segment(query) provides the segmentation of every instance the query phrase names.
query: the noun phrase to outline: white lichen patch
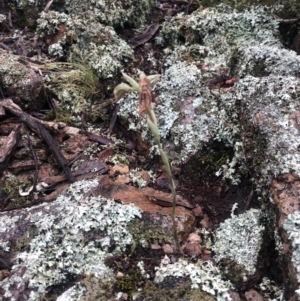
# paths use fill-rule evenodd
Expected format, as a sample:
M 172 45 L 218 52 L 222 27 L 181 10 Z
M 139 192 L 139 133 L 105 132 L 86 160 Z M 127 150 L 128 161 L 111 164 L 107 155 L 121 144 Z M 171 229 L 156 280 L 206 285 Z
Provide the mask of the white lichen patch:
M 83 19 L 86 13 L 90 11 L 94 13 L 94 19 L 104 24 L 111 26 L 118 27 L 123 26 L 127 24 L 133 25 L 138 27 L 145 23 L 147 17 L 151 11 L 154 7 L 156 0 L 126 0 L 122 1 L 106 0 L 91 1 L 91 0 L 84 1 L 78 0 L 66 0 L 66 6 L 68 10 L 72 15 L 77 14 L 82 14 Z
M 198 10 L 188 16 L 182 15 L 172 18 L 170 22 L 166 22 L 162 28 L 161 37 L 165 42 L 165 44 L 180 45 L 184 39 L 184 46 L 180 46 L 169 50 L 172 54 L 168 61 L 180 60 L 193 59 L 199 63 L 205 64 L 208 71 L 219 71 L 220 67 L 227 69 L 231 69 L 232 59 L 236 61 L 238 65 L 235 69 L 238 77 L 254 71 L 258 63 L 266 66 L 266 68 L 270 73 L 278 71 L 288 74 L 291 70 L 295 73 L 297 64 L 299 66 L 299 59 L 293 62 L 292 57 L 295 57 L 295 53 L 289 54 L 292 51 L 284 50 L 280 40 L 278 31 L 279 21 L 272 13 L 272 7 L 253 6 L 249 9 L 242 12 L 237 12 L 230 7 L 223 4 L 218 5 L 218 6 L 202 10 Z M 284 66 L 284 61 L 287 68 L 285 69 L 281 67 L 275 71 L 271 66 Z M 198 43 L 202 44 L 199 50 Z
M 158 283 L 162 282 L 166 277 L 184 277 L 188 276 L 191 280 L 193 289 L 198 289 L 200 288 L 204 291 L 216 297 L 218 301 L 232 300 L 229 294 L 229 289 L 232 288 L 232 284 L 228 281 L 223 281 L 220 270 L 209 261 L 203 262 L 200 260 L 196 263 L 190 263 L 186 260 L 180 259 L 176 262 L 172 264 L 166 257 L 160 267 L 156 268 L 155 278 L 155 282 Z
M 83 16 L 79 15 L 70 15 L 54 11 L 50 11 L 46 13 L 42 13 L 40 17 L 37 21 L 37 35 L 42 37 L 47 36 L 53 37 L 60 31 L 59 26 L 61 25 L 65 26 L 65 31 L 60 39 L 54 44 L 50 45 L 49 52 L 59 57 L 66 56 L 69 62 L 75 62 L 87 65 L 102 79 L 110 78 L 117 72 L 123 68 L 123 64 L 130 62 L 132 58 L 132 50 L 124 40 L 120 39 L 112 27 L 106 26 L 94 20 L 96 15 L 92 12 L 87 13 Z
M 251 275 L 255 273 L 258 254 L 261 248 L 262 240 L 265 227 L 261 225 L 259 219 L 261 211 L 257 209 L 252 209 L 240 215 L 233 216 L 222 223 L 215 233 L 215 242 L 212 248 L 215 253 L 214 259 L 219 262 L 223 259 L 229 259 L 238 264 L 244 267 L 247 273 L 243 276 Z
M 259 78 L 248 76 L 240 80 L 235 90 L 235 98 L 242 104 L 243 112 L 247 112 L 245 115 L 243 127 L 246 134 L 243 136 L 243 146 L 246 150 L 248 159 L 252 159 L 254 172 L 254 178 L 258 192 L 267 198 L 268 196 L 268 188 L 272 180 L 279 175 L 285 173 L 294 172 L 300 176 L 300 160 L 299 147 L 300 143 L 299 128 L 299 116 L 300 105 L 298 100 L 300 88 L 300 80 L 293 76 L 271 76 Z
M 133 184 L 138 187 L 140 188 L 145 187 L 149 184 L 148 183 L 145 179 L 144 181 L 143 175 L 139 169 L 134 169 L 130 171 L 129 175 Z
M 291 242 L 292 248 L 292 262 L 296 270 L 298 283 L 300 284 L 300 217 L 300 212 L 299 211 L 295 211 L 294 213 L 288 215 L 284 222 L 283 228 L 287 231 L 288 237 Z M 299 297 L 300 295 L 300 285 L 299 286 L 298 290 L 295 290 Z
M 0 14 L 0 23 L 2 23 L 6 21 L 6 16 L 2 14 Z
M 0 285 L 5 291 L 4 297 L 10 297 L 14 286 L 20 282 L 18 274 L 13 273 L 22 269 L 26 270 L 22 277 L 23 281 L 28 281 L 28 286 L 32 291 L 30 300 L 37 300 L 46 290 L 49 286 L 66 282 L 66 273 L 93 275 L 92 277 L 113 279 L 112 271 L 104 265 L 104 258 L 112 254 L 108 250 L 114 242 L 113 254 L 122 252 L 132 241 L 132 236 L 126 228 L 127 223 L 137 217 L 141 217 L 141 211 L 132 205 L 125 205 L 100 197 L 94 197 L 87 194 L 90 190 L 98 185 L 98 179 L 94 180 L 77 182 L 73 184 L 51 204 L 45 204 L 25 210 L 26 220 L 37 227 L 38 233 L 30 243 L 30 251 L 17 254 L 12 271 L 13 276 L 4 279 Z M 0 225 L 14 226 L 17 221 L 8 222 L 6 215 L 0 215 Z M 97 234 L 93 239 L 89 239 L 93 232 Z M 52 212 L 47 214 L 47 210 Z M 1 241 L 1 245 L 6 242 Z
M 266 277 L 264 277 L 261 282 L 258 286 L 261 291 L 263 297 L 269 301 L 280 301 L 284 300 L 283 298 L 284 292 L 282 288 L 278 287 L 275 282 Z M 273 297 L 273 298 L 271 297 L 272 295 Z

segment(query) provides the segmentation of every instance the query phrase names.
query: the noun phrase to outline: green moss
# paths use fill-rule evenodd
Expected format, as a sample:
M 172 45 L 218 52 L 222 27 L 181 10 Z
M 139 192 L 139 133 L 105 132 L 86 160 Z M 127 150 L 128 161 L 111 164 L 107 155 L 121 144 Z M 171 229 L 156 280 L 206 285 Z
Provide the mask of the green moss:
M 222 260 L 220 264 L 220 268 L 222 269 L 224 274 L 234 285 L 238 285 L 239 283 L 243 282 L 245 276 L 249 275 L 248 274 L 247 270 L 241 265 L 237 263 L 229 258 L 226 258 Z
M 69 125 L 73 125 L 72 117 L 73 116 L 62 107 L 64 106 L 57 106 L 55 109 L 49 110 L 46 114 L 44 118 L 46 120 L 54 120 L 54 119 L 58 122 L 63 122 Z
M 38 230 L 35 225 L 29 225 L 29 226 L 24 234 L 16 243 L 15 249 L 18 251 L 23 252 L 29 252 L 30 250 L 30 243 L 33 238 L 38 234 Z
M 16 205 L 23 205 L 30 202 L 30 200 L 28 196 L 21 196 L 19 193 L 19 188 L 27 188 L 31 186 L 31 182 L 28 181 L 20 178 L 12 178 L 5 180 L 3 187 L 3 192 L 8 195 L 11 201 L 11 204 Z
M 118 278 L 116 283 L 118 290 L 128 292 L 130 295 L 138 290 L 139 286 L 139 282 L 141 282 L 143 278 L 142 277 L 141 271 L 140 268 L 135 265 L 135 266 L 132 267 L 129 272 L 128 272 L 122 277 Z
M 213 174 L 219 170 L 230 158 L 231 154 L 230 155 L 231 151 L 229 149 L 217 150 L 210 149 L 206 150 L 202 150 L 192 157 L 188 163 L 186 167 L 189 171 L 190 175 L 193 176 L 196 174 L 204 174 L 202 173 L 209 174 Z
M 103 101 L 97 104 L 92 105 L 91 109 L 87 112 L 87 116 L 92 122 L 96 122 L 99 118 L 103 120 L 107 120 L 108 112 L 108 108 L 111 104 L 112 103 L 109 99 L 108 101 Z
M 213 301 L 216 299 L 207 293 L 206 293 L 199 289 L 191 289 L 191 284 L 189 282 L 182 284 L 178 284 L 173 288 L 162 288 L 155 284 L 149 281 L 145 285 L 143 292 L 142 299 L 138 300 L 149 301 L 167 301 L 182 300 L 199 301 L 197 300 L 206 301 Z
M 163 244 L 172 242 L 172 237 L 166 234 L 162 229 L 157 226 L 153 225 L 147 225 L 141 220 L 134 220 L 129 223 L 128 224 L 128 229 L 129 231 L 133 236 L 134 243 L 133 243 L 131 252 L 134 252 L 134 249 L 138 246 L 145 247 L 149 247 L 150 244 Z
M 72 118 L 72 113 L 80 113 L 84 112 L 88 117 L 89 113 L 95 121 L 97 113 L 104 112 L 100 108 L 107 106 L 107 103 L 100 103 L 97 109 L 92 108 L 92 103 L 96 97 L 102 92 L 102 86 L 98 78 L 92 70 L 88 66 L 76 63 L 53 63 L 46 66 L 46 69 L 52 72 L 48 77 L 45 82 L 48 91 L 56 95 L 60 103 L 52 112 L 50 111 L 45 118 L 50 119 L 54 117 L 58 121 L 64 122 L 73 125 L 74 120 Z

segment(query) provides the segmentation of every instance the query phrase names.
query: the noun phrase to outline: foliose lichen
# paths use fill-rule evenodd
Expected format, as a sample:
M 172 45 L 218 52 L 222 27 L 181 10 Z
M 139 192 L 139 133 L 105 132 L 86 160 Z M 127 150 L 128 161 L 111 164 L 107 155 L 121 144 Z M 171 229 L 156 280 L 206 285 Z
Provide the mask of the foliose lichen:
M 81 14 L 84 19 L 85 12 L 93 12 L 95 20 L 109 26 L 118 27 L 122 26 L 122 27 L 126 24 L 132 25 L 138 27 L 145 23 L 147 17 L 148 17 L 156 2 L 155 0 L 127 0 L 123 1 L 105 0 L 94 1 L 66 0 L 66 6 L 71 15 L 77 14 Z
M 123 205 L 101 197 L 88 196 L 88 192 L 98 185 L 98 179 L 87 181 L 82 181 L 74 183 L 51 204 L 44 204 L 24 210 L 28 222 L 33 223 L 39 231 L 30 243 L 30 250 L 18 253 L 12 271 L 12 276 L 1 281 L 1 287 L 4 291 L 4 297 L 14 301 L 12 290 L 14 286 L 21 282 L 20 278 L 16 272 L 22 269 L 26 269 L 21 281 L 28 281 L 28 287 L 31 291 L 28 300 L 36 300 L 44 294 L 49 286 L 66 282 L 66 272 L 78 275 L 84 273 L 95 277 L 114 280 L 113 272 L 104 265 L 104 258 L 111 254 L 117 254 L 124 251 L 126 247 L 132 243 L 132 236 L 126 228 L 127 223 L 136 217 L 141 217 L 141 211 L 132 205 Z M 6 231 L 17 224 L 17 220 L 10 220 L 4 215 L 0 215 L 1 225 L 6 225 L 5 229 L 1 227 L 1 232 Z M 89 241 L 88 234 L 95 231 L 103 234 Z M 2 249 L 9 250 L 10 245 L 1 240 Z M 51 208 L 51 214 L 46 214 L 40 210 Z M 114 250 L 110 250 L 112 240 L 114 244 Z
M 77 15 L 72 16 L 54 11 L 50 11 L 46 13 L 42 13 L 40 17 L 37 21 L 37 34 L 42 37 L 46 35 L 53 36 L 59 32 L 58 25 L 65 25 L 65 31 L 58 41 L 50 45 L 49 51 L 55 54 L 66 56 L 69 62 L 75 62 L 88 65 L 91 69 L 95 71 L 99 78 L 104 79 L 112 77 L 118 71 L 123 68 L 123 64 L 130 62 L 132 58 L 132 50 L 126 42 L 119 38 L 113 28 L 102 24 L 96 21 L 93 12 L 87 13 L 84 17 Z
M 181 259 L 174 263 L 170 263 L 170 262 L 166 256 L 165 263 L 160 265 L 160 267 L 156 268 L 155 281 L 157 283 L 162 282 L 164 278 L 169 276 L 178 277 L 182 277 L 187 276 L 191 279 L 193 289 L 198 289 L 200 288 L 204 291 L 216 297 L 217 300 L 220 301 L 231 300 L 229 293 L 229 289 L 232 288 L 232 284 L 228 281 L 222 280 L 221 272 L 219 271 L 218 267 L 214 266 L 211 261 L 202 262 L 200 259 L 197 263 L 189 263 L 187 260 Z
M 215 242 L 212 248 L 215 253 L 214 257 L 217 262 L 228 259 L 245 268 L 244 276 L 246 277 L 253 274 L 256 270 L 256 265 L 262 242 L 263 234 L 266 227 L 260 224 L 260 217 L 261 211 L 257 209 L 251 209 L 244 213 L 239 215 L 232 215 L 232 217 L 224 221 L 215 232 Z

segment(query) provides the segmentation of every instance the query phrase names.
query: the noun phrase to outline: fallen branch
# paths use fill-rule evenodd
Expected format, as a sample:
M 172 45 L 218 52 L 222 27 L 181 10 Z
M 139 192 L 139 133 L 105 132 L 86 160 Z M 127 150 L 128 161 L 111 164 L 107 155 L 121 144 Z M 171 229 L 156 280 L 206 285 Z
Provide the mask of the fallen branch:
M 55 141 L 49 132 L 41 121 L 31 116 L 25 112 L 10 99 L 4 99 L 0 101 L 0 105 L 6 110 L 18 117 L 34 132 L 46 143 L 52 152 L 58 164 L 60 165 L 67 177 L 70 182 L 74 182 L 75 180 L 74 176 L 73 176 L 66 160 L 62 154 Z
M 35 164 L 35 170 L 33 182 L 33 189 L 30 193 L 31 199 L 32 197 L 32 193 L 36 191 L 36 186 L 38 179 L 38 167 L 39 169 L 38 160 L 35 151 L 34 151 L 31 139 L 29 134 L 27 131 L 27 135 L 28 143 L 33 159 Z
M 2 173 L 6 167 L 9 161 L 9 160 L 17 146 L 21 136 L 20 131 L 20 126 L 17 126 L 8 136 L 3 144 L 4 144 L 0 149 L 0 174 L 2 174 Z
M 152 38 L 153 38 L 156 33 L 160 27 L 160 24 L 156 24 L 154 23 L 147 27 L 147 29 L 142 33 L 136 36 L 129 41 L 129 45 L 133 48 L 135 48 L 147 42 Z

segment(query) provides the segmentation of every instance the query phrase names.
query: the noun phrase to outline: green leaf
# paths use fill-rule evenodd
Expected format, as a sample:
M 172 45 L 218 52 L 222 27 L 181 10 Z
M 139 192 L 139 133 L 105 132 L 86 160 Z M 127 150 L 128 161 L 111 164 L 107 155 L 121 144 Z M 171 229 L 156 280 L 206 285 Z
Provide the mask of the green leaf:
M 114 90 L 114 92 L 113 92 L 115 97 L 117 101 L 121 98 L 122 98 L 123 95 L 129 92 L 134 91 L 134 89 L 132 87 L 125 83 L 120 83 L 122 84 L 117 85 Z
M 138 92 L 140 91 L 139 84 L 132 78 L 126 74 L 122 72 L 122 74 L 124 78 L 132 87 L 134 91 L 138 91 Z
M 154 75 L 150 75 L 146 77 L 150 80 L 151 85 L 155 83 L 160 79 L 161 75 L 160 74 L 156 74 Z

